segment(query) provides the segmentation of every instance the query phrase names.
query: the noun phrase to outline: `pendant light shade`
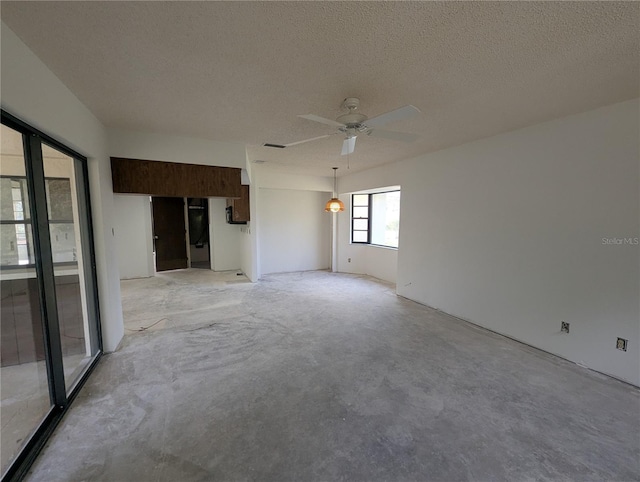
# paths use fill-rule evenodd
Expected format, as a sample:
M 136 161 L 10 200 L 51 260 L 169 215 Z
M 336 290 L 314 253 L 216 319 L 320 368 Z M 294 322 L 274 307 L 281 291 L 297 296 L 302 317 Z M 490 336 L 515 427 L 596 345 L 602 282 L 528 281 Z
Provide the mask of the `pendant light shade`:
M 344 203 L 340 200 L 336 198 L 332 198 L 326 203 L 325 210 L 325 211 L 330 212 L 339 212 L 344 211 Z
M 336 172 L 338 168 L 334 166 L 334 188 L 333 197 L 326 203 L 325 208 L 325 212 L 331 212 L 335 213 L 343 211 L 345 210 L 344 204 L 341 200 L 337 198 L 337 185 Z

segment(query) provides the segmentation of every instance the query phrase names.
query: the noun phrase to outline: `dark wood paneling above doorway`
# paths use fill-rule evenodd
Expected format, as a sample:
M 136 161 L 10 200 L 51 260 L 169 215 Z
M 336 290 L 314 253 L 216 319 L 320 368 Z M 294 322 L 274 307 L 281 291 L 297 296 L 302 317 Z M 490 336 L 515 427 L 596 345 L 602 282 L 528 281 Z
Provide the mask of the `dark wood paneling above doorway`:
M 119 158 L 112 157 L 111 162 L 113 189 L 114 193 L 144 194 L 157 196 L 205 198 L 210 197 L 241 198 L 241 169 L 235 168 L 143 160 Z

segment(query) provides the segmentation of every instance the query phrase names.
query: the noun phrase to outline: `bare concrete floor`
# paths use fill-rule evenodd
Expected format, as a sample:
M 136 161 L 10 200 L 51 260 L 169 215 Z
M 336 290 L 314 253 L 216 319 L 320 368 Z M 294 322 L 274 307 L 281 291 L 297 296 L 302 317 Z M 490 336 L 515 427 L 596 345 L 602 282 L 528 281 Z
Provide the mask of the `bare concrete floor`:
M 126 313 L 150 311 L 149 321 L 159 316 L 172 320 L 166 327 L 129 334 L 118 352 L 104 357 L 34 466 L 27 480 L 38 481 L 294 481 L 411 481 L 418 480 L 541 481 L 627 481 L 640 479 L 640 394 L 637 389 L 396 296 L 392 287 L 366 277 L 318 272 L 272 275 L 257 284 L 239 283 L 216 287 L 198 269 L 123 284 Z
M 149 330 L 154 331 L 183 325 L 210 321 L 212 315 L 229 316 L 229 310 L 233 310 L 243 303 L 245 289 L 251 289 L 251 283 L 241 271 L 230 271 L 216 272 L 200 269 L 184 269 L 161 273 L 152 278 L 125 280 L 121 282 L 123 313 L 125 333 L 130 334 Z M 236 286 L 243 283 L 246 287 Z
M 46 363 L 40 361 L 2 367 L 0 372 L 0 466 L 3 471 L 16 456 L 44 418 L 51 408 Z M 92 358 L 80 354 L 63 356 L 63 367 L 66 380 L 70 383 L 74 383 Z

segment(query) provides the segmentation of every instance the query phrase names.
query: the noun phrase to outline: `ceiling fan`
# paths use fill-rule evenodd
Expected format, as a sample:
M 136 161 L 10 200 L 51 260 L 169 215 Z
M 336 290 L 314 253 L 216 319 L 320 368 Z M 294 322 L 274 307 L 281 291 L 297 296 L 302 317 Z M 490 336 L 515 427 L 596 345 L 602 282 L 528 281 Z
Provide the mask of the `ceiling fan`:
M 346 155 L 354 152 L 357 135 L 362 133 L 370 136 L 405 142 L 411 142 L 419 138 L 416 134 L 379 129 L 379 127 L 393 121 L 408 119 L 420 113 L 416 107 L 409 105 L 402 107 L 369 119 L 367 116 L 358 111 L 360 103 L 358 98 L 350 97 L 343 101 L 342 106 L 347 112 L 337 117 L 335 121 L 312 114 L 300 115 L 298 117 L 317 122 L 337 128 L 337 132 L 287 144 L 263 144 L 267 147 L 285 148 L 325 138 L 341 133 L 345 135 L 345 139 L 343 143 L 341 154 Z

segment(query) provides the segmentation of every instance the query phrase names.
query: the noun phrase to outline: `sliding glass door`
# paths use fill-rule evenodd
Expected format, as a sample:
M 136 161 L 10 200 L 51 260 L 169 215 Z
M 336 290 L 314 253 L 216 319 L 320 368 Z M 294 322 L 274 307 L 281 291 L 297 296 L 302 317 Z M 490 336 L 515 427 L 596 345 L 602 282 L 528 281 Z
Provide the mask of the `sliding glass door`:
M 59 419 L 84 378 L 101 353 L 94 257 L 88 203 L 86 159 L 3 112 L 0 139 L 0 279 L 1 307 L 0 330 L 1 460 L 3 478 L 12 477 L 24 469 L 42 444 L 45 436 Z
M 25 160 L 21 134 L 3 125 L 1 133 L 0 186 L 0 225 L 1 231 L 0 246 L 1 342 L 0 349 L 1 427 L 2 465 L 3 471 L 16 456 L 23 445 L 52 408 L 45 359 L 45 347 L 39 297 L 39 277 L 35 267 L 35 260 L 29 187 L 26 181 Z
M 97 352 L 98 347 L 97 332 L 89 314 L 95 308 L 94 299 L 89 295 L 95 290 L 91 284 L 90 259 L 82 242 L 83 224 L 80 219 L 82 210 L 78 194 L 83 184 L 82 162 L 47 145 L 43 145 L 42 150 L 48 218 L 48 224 L 54 270 L 58 320 L 66 390 L 68 394 L 81 373 Z

